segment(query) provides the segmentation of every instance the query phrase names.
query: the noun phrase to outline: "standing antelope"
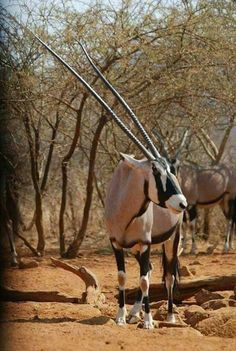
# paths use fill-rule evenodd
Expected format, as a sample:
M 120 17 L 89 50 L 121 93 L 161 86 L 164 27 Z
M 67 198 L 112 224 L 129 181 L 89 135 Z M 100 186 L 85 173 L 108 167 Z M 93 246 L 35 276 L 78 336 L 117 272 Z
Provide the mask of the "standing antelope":
M 190 165 L 184 165 L 179 168 L 178 174 L 178 178 L 181 185 L 181 188 L 188 201 L 190 207 L 189 216 L 192 223 L 192 244 L 191 253 L 195 253 L 196 249 L 195 234 L 197 211 L 196 206 L 206 208 L 210 208 L 220 204 L 225 216 L 228 220 L 228 224 L 225 237 L 224 252 L 228 252 L 232 247 L 233 230 L 236 219 L 234 205 L 235 207 L 236 185 L 236 176 L 235 172 L 225 165 L 221 164 L 221 165 L 214 166 L 207 168 L 197 168 Z
M 213 207 L 220 203 L 223 212 L 228 221 L 227 229 L 225 235 L 224 252 L 228 252 L 232 247 L 233 234 L 236 229 L 236 172 L 223 164 L 206 168 L 197 168 L 196 166 L 181 164 L 179 157 L 181 151 L 185 143 L 188 132 L 186 130 L 173 158 L 170 157 L 165 143 L 159 133 L 155 129 L 154 133 L 160 142 L 165 157 L 170 164 L 173 172 L 177 177 L 184 195 L 187 198 L 188 206 L 184 214 L 183 222 L 187 221 L 187 216 L 190 222 L 191 236 L 192 244 L 190 254 L 196 254 L 196 243 L 195 239 L 197 214 L 197 206 L 205 208 Z M 185 231 L 183 243 L 184 249 L 186 244 L 186 233 Z
M 133 112 L 124 100 L 105 78 L 94 64 L 82 45 L 80 44 L 89 61 L 101 79 L 122 104 L 129 114 L 148 145 L 149 150 L 135 136 L 107 104 L 85 80 L 45 43 L 38 37 L 34 35 L 48 51 L 62 63 L 86 87 L 126 134 L 139 148 L 146 158 L 138 161 L 131 156 L 122 154 L 123 159 L 118 165 L 113 175 L 106 198 L 105 217 L 110 237 L 111 244 L 115 255 L 118 271 L 119 293 L 119 307 L 116 319 L 118 325 L 126 324 L 125 291 L 125 284 L 126 280 L 124 256 L 124 248 L 132 248 L 140 265 L 140 281 L 141 297 L 139 301 L 139 308 L 143 301 L 145 307 L 144 328 L 153 328 L 153 323 L 149 305 L 149 297 L 150 245 L 154 242 L 165 242 L 164 257 L 164 269 L 168 298 L 168 319 L 173 321 L 172 292 L 175 280 L 179 239 L 178 231 L 175 231 L 177 226 L 175 222 L 171 231 L 169 227 L 167 232 L 162 232 L 161 227 L 155 232 L 153 222 L 158 220 L 154 215 L 153 206 L 159 205 L 180 218 L 183 211 L 187 205 L 186 199 L 182 193 L 176 178 L 171 172 L 168 162 L 159 153 L 145 130 Z M 134 317 L 137 313 L 138 309 L 138 302 L 131 311 Z M 174 232 L 177 234 L 172 238 L 170 237 Z M 161 216 L 158 221 L 162 223 Z

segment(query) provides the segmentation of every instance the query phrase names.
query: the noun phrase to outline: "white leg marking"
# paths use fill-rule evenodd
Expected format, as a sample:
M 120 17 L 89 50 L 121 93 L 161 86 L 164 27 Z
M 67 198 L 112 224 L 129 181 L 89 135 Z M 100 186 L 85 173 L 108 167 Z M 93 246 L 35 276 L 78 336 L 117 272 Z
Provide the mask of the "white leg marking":
M 230 248 L 230 237 L 232 226 L 232 220 L 231 218 L 228 222 L 227 230 L 226 235 L 224 246 L 223 252 L 225 253 L 229 252 Z
M 145 313 L 143 327 L 145 329 L 153 329 L 154 327 L 153 319 L 150 311 L 149 313 Z
M 123 307 L 119 307 L 116 318 L 116 323 L 121 326 L 126 325 L 126 319 L 127 313 L 125 304 Z M 125 290 L 126 274 L 124 271 L 118 271 L 118 276 L 119 290 L 123 291 Z
M 123 307 L 118 309 L 117 315 L 116 317 L 116 321 L 117 325 L 122 326 L 126 325 L 126 321 L 127 311 L 125 306 Z
M 141 276 L 140 281 L 140 286 L 142 291 L 143 297 L 144 297 L 148 296 L 149 288 L 149 274 L 148 272 L 145 276 Z M 144 319 L 143 328 L 146 329 L 153 329 L 154 327 L 152 316 L 150 311 L 149 313 L 145 312 L 144 314 Z

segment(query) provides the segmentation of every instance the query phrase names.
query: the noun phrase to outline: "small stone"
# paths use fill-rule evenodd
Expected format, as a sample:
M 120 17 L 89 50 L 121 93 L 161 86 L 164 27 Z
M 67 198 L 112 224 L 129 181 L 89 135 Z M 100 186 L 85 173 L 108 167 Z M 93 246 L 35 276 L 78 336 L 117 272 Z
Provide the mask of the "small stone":
M 194 262 L 189 263 L 189 265 L 203 265 L 197 260 L 192 261 Z
M 218 299 L 214 300 L 211 300 L 206 302 L 201 305 L 202 308 L 210 310 L 216 310 L 225 307 L 236 307 L 236 302 L 235 300 L 227 299 Z
M 179 273 L 181 277 L 192 277 L 193 275 L 188 267 L 189 266 L 183 266 L 179 269 Z
M 196 269 L 194 268 L 190 268 L 190 273 L 191 271 L 192 275 L 196 275 Z
M 221 299 L 225 298 L 220 294 L 215 292 L 211 292 L 207 290 L 203 289 L 201 289 L 197 294 L 196 292 L 195 297 L 197 304 L 201 305 L 206 302 L 212 300 Z
M 209 313 L 208 313 L 201 307 L 197 305 L 192 305 L 185 310 L 184 313 L 186 320 L 185 320 L 187 324 L 191 325 L 193 327 L 199 322 L 209 317 Z
M 188 326 L 186 327 L 175 328 L 171 327 L 167 328 L 165 327 L 158 329 L 158 333 L 161 335 L 177 337 L 181 337 L 183 341 L 185 338 L 186 340 L 191 336 L 202 336 L 202 334 L 198 331 Z
M 37 261 L 33 260 L 31 260 L 21 259 L 19 262 L 19 268 L 22 269 L 35 268 L 39 266 L 39 263 Z
M 162 321 L 158 322 L 159 329 L 160 328 L 185 328 L 189 326 L 183 321 L 179 318 L 178 317 L 178 321 L 175 323 L 164 321 Z

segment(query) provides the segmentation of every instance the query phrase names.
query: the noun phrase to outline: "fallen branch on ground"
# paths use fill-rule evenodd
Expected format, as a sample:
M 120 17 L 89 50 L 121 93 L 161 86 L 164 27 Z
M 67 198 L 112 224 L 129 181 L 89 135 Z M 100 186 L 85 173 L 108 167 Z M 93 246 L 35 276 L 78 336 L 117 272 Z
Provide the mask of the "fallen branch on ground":
M 193 296 L 202 289 L 205 289 L 209 291 L 218 291 L 233 290 L 236 285 L 236 273 L 231 275 L 223 276 L 213 276 L 183 281 L 180 282 L 174 297 L 176 302 L 180 302 L 189 298 Z M 150 301 L 154 302 L 168 298 L 164 284 L 163 282 L 159 284 L 150 284 Z M 126 302 L 129 304 L 133 304 L 135 301 L 138 289 L 137 287 L 132 289 L 126 289 Z
M 40 255 L 36 249 L 23 237 L 25 236 L 23 236 L 17 232 L 16 234 L 24 243 L 32 252 L 36 257 L 39 257 Z
M 82 303 L 81 298 L 75 297 L 56 291 L 24 291 L 16 290 L 6 287 L 0 287 L 0 300 L 3 301 L 26 301 L 47 302 L 53 302 L 74 303 Z
M 64 269 L 73 273 L 80 277 L 83 281 L 85 283 L 86 289 L 85 293 L 83 293 L 82 298 L 83 303 L 88 303 L 97 305 L 101 304 L 105 301 L 105 297 L 103 293 L 102 295 L 100 288 L 100 285 L 97 278 L 95 274 L 85 267 L 84 266 L 80 267 L 77 267 L 66 262 L 51 257 L 51 260 L 54 265 L 60 268 Z

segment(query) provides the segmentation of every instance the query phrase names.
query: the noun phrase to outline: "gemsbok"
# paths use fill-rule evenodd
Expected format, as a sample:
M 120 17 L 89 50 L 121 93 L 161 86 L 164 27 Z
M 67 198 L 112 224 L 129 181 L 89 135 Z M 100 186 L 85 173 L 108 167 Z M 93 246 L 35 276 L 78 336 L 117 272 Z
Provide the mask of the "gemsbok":
M 131 139 L 144 155 L 145 159 L 138 160 L 129 155 L 121 154 L 122 158 L 114 172 L 107 194 L 105 208 L 105 217 L 112 247 L 115 255 L 118 272 L 119 298 L 119 307 L 116 319 L 118 325 L 126 325 L 125 289 L 126 275 L 125 270 L 124 249 L 131 248 L 140 266 L 140 282 L 141 296 L 138 303 L 134 306 L 132 313 L 134 317 L 140 309 L 140 304 L 144 303 L 144 328 L 149 329 L 154 327 L 149 305 L 150 246 L 153 242 L 164 243 L 164 257 L 163 261 L 165 278 L 168 296 L 168 319 L 173 321 L 172 292 L 175 280 L 178 255 L 179 234 L 175 227 L 179 225 L 173 222 L 172 229 L 170 220 L 167 226 L 167 231 L 160 230 L 162 225 L 165 229 L 164 217 L 156 218 L 153 211 L 153 206 L 159 206 L 175 216 L 175 220 L 181 218 L 187 203 L 176 178 L 171 172 L 168 162 L 160 154 L 135 114 L 120 95 L 105 78 L 92 61 L 84 47 L 80 44 L 86 56 L 98 75 L 127 111 L 143 137 L 148 148 L 136 137 L 109 106 L 83 78 L 68 64 L 37 36 L 33 34 L 47 50 L 63 64 L 89 91 L 110 115 L 124 132 L 127 137 Z M 160 223 L 160 228 L 155 233 L 154 218 Z
M 227 166 L 222 164 L 216 166 L 212 166 L 208 168 L 197 168 L 191 165 L 184 165 L 178 168 L 178 179 L 181 185 L 182 190 L 187 199 L 189 207 L 189 213 L 192 229 L 192 244 L 191 253 L 196 253 L 196 239 L 195 241 L 197 210 L 197 206 L 204 208 L 210 208 L 219 204 L 221 207 L 225 216 L 228 220 L 228 223 L 225 237 L 224 248 L 224 252 L 228 252 L 232 247 L 233 233 L 236 220 L 235 211 L 236 183 L 236 173 Z
M 192 165 L 182 164 L 179 155 L 186 141 L 187 131 L 183 135 L 181 142 L 173 158 L 171 158 L 168 152 L 167 147 L 159 133 L 155 130 L 155 135 L 161 144 L 164 156 L 170 164 L 173 172 L 177 177 L 184 195 L 188 201 L 188 206 L 184 214 L 183 222 L 189 220 L 191 232 L 191 254 L 195 254 L 197 249 L 196 242 L 196 231 L 197 207 L 210 208 L 219 204 L 221 207 L 224 214 L 228 221 L 224 245 L 224 252 L 227 252 L 232 249 L 233 234 L 236 229 L 236 172 L 231 169 L 227 166 L 222 164 L 214 166 L 208 168 L 198 167 Z M 186 244 L 186 231 L 184 231 L 183 247 L 185 250 Z

